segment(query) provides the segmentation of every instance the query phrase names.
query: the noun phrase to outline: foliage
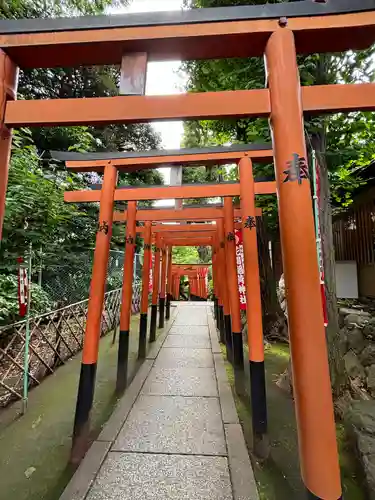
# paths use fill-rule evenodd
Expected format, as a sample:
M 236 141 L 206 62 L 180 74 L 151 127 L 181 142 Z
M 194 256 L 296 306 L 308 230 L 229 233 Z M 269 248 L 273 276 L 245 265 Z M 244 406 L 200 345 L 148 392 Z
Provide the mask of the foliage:
M 0 274 L 0 324 L 7 324 L 15 322 L 22 318 L 19 317 L 18 290 L 18 281 L 16 275 L 4 275 Z M 32 314 L 41 314 L 51 309 L 51 303 L 47 294 L 44 290 L 36 284 L 33 284 L 31 292 L 32 298 L 31 308 Z
M 32 135 L 35 146 L 42 157 L 48 159 L 48 150 L 76 150 L 81 151 L 100 150 L 140 150 L 157 148 L 160 143 L 160 137 L 149 124 L 127 125 L 115 124 L 102 127 L 79 127 L 33 128 Z M 91 67 L 65 68 L 40 68 L 21 71 L 19 80 L 18 93 L 19 97 L 27 99 L 82 98 L 118 95 L 119 76 L 119 66 L 95 66 Z M 129 0 L 52 0 L 48 2 L 40 0 L 11 0 L 10 2 L 0 3 L 0 18 L 26 18 L 67 16 L 87 14 L 91 15 L 100 14 L 108 7 L 128 5 Z M 150 171 L 147 177 L 147 181 L 152 184 L 161 182 L 160 174 L 156 171 Z M 121 180 L 128 183 L 137 177 L 136 173 L 122 175 Z M 44 164 L 45 169 L 50 168 L 47 160 Z
M 87 14 L 93 15 L 104 11 L 108 6 L 119 6 L 128 4 L 128 0 L 119 0 L 115 1 L 111 0 L 50 0 L 47 2 L 44 0 L 9 0 L 0 3 L 0 17 L 8 19 L 19 18 L 54 17 Z
M 375 118 L 373 113 L 356 113 L 347 115 L 338 115 L 308 118 L 305 124 L 309 146 L 316 136 L 325 136 L 323 141 L 325 148 L 320 151 L 320 163 L 327 161 L 333 200 L 337 207 L 346 206 L 352 201 L 352 194 L 361 182 L 358 173 L 374 159 L 374 143 L 372 139 L 375 128 Z M 186 62 L 183 67 L 189 76 L 188 90 L 196 92 L 227 90 L 264 88 L 265 76 L 263 59 L 258 58 L 230 59 Z M 324 54 L 299 57 L 299 66 L 302 85 L 341 83 L 369 82 L 374 80 L 373 48 L 366 51 L 341 54 Z M 239 143 L 246 143 L 271 141 L 267 119 L 247 119 L 192 122 L 185 125 L 185 144 L 191 147 Z M 265 0 L 193 0 L 185 2 L 192 8 L 213 7 L 252 4 L 263 4 Z M 270 218 L 269 225 L 277 230 L 276 203 L 270 204 L 271 198 L 266 199 L 262 197 L 259 204 Z M 254 165 L 255 176 L 273 176 L 273 165 Z M 275 0 L 267 3 L 280 3 Z
M 6 211 L 2 241 L 0 245 L 0 279 L 13 281 L 15 277 L 17 257 L 25 254 L 30 241 L 33 245 L 35 257 L 43 260 L 43 279 L 59 288 L 61 301 L 69 293 L 70 285 L 79 283 L 86 296 L 91 272 L 91 261 L 82 262 L 82 254 L 90 253 L 95 244 L 98 212 L 98 204 L 73 205 L 64 203 L 64 190 L 86 189 L 90 184 L 101 183 L 101 175 L 76 175 L 68 173 L 62 164 L 51 161 L 49 151 L 54 150 L 76 151 L 80 152 L 114 150 L 132 151 L 157 148 L 160 144 L 160 137 L 149 124 L 124 125 L 115 124 L 102 127 L 87 126 L 25 129 L 14 131 L 13 149 L 10 167 Z M 118 95 L 119 67 L 115 66 L 69 68 L 40 68 L 20 71 L 18 99 L 86 98 Z M 11 0 L 7 2 L 0 2 L 0 18 L 8 19 L 102 14 L 108 7 L 128 5 L 129 0 L 51 0 L 47 2 L 40 0 Z M 156 169 L 138 173 L 120 173 L 119 182 L 127 185 L 148 184 L 162 184 L 162 177 Z M 114 225 L 111 246 L 124 248 L 124 225 Z M 120 280 L 112 275 L 107 286 L 112 287 Z M 79 293 L 69 299 L 82 299 Z M 50 289 L 51 296 L 55 302 L 55 296 Z M 37 288 L 35 293 L 38 300 Z
M 374 130 L 374 115 L 370 113 L 355 113 L 347 115 L 305 117 L 305 132 L 308 151 L 315 150 L 318 158 L 321 193 L 321 201 L 319 215 L 321 226 L 322 244 L 328 315 L 327 342 L 331 367 L 331 379 L 335 394 L 339 394 L 344 372 L 342 358 L 340 354 L 334 268 L 334 254 L 332 232 L 331 203 L 336 209 L 345 208 L 352 202 L 356 189 L 361 186 L 366 176 L 363 171 L 374 158 L 373 134 Z M 201 92 L 210 91 L 263 88 L 266 80 L 263 60 L 259 58 L 218 60 L 188 62 L 183 66 L 189 77 L 188 90 Z M 335 54 L 314 54 L 297 58 L 302 85 L 320 85 L 342 83 L 372 82 L 374 78 L 374 47 L 364 51 Z M 196 145 L 263 142 L 271 140 L 267 121 L 263 119 L 205 121 L 186 125 L 185 133 L 187 140 L 196 141 Z M 268 228 L 273 230 L 274 237 L 278 237 L 278 217 L 275 197 L 262 197 L 261 201 L 257 200 L 267 218 Z M 264 0 L 186 0 L 194 8 L 254 4 L 265 4 Z M 254 165 L 255 176 L 273 176 L 273 165 Z M 280 0 L 275 0 L 268 3 L 281 3 Z M 268 304 L 263 304 L 265 310 L 269 309 Z
M 196 247 L 173 247 L 173 256 L 172 254 L 173 263 L 178 264 L 195 264 L 199 262 L 199 256 L 198 251 Z
M 64 203 L 63 193 L 73 185 L 79 187 L 82 183 L 79 178 L 71 176 L 67 171 L 56 171 L 51 174 L 43 170 L 35 146 L 32 145 L 14 149 L 11 162 L 6 203 L 6 213 L 4 222 L 3 239 L 0 249 L 0 256 L 3 270 L 10 266 L 12 268 L 17 257 L 24 253 L 30 242 L 33 243 L 34 248 L 44 247 L 47 253 L 57 252 L 56 258 L 62 259 L 64 248 L 69 247 L 69 252 L 77 246 L 90 246 L 93 241 L 94 229 L 96 225 L 94 218 L 90 218 L 87 213 L 78 212 L 76 206 Z

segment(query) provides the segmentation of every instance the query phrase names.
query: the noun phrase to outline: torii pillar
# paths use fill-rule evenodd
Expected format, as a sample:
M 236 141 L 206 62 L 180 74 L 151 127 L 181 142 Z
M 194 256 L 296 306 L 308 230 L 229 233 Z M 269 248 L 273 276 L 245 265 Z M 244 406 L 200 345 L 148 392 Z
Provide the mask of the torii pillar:
M 79 463 L 86 451 L 89 440 L 90 422 L 90 415 L 93 403 L 98 355 L 101 326 L 110 244 L 112 233 L 112 228 L 114 201 L 114 196 L 117 180 L 117 169 L 109 162 L 106 166 L 104 172 L 102 191 L 100 203 L 99 220 L 94 254 L 92 275 L 89 295 L 87 316 L 82 355 L 82 360 L 76 406 L 74 424 L 71 456 L 71 463 Z
M 232 339 L 231 324 L 229 300 L 228 280 L 226 268 L 226 261 L 227 257 L 226 252 L 224 223 L 222 219 L 217 221 L 219 242 L 220 262 L 221 283 L 221 287 L 223 298 L 223 306 L 224 320 L 221 326 L 224 331 L 219 333 L 221 338 L 224 336 L 227 352 L 227 358 L 231 363 L 233 360 L 232 352 L 233 354 Z
M 266 48 L 266 59 L 271 109 L 270 125 L 272 129 L 275 160 L 275 172 L 277 184 L 282 251 L 288 309 L 288 317 L 293 374 L 293 384 L 298 432 L 302 477 L 310 498 L 315 499 L 332 500 L 342 498 L 333 406 L 321 296 L 309 175 L 308 171 L 299 75 L 294 36 L 289 29 L 280 27 L 270 36 Z
M 248 338 L 248 348 L 250 379 L 250 393 L 252 413 L 253 447 L 256 455 L 262 458 L 266 458 L 269 452 L 269 443 L 267 435 L 267 415 L 266 384 L 264 358 L 264 348 L 260 278 L 258 258 L 254 182 L 251 159 L 246 156 L 239 161 L 239 171 L 241 194 L 243 247 L 244 251 L 244 259 L 246 294 L 246 300 L 247 306 L 246 310 Z
M 127 386 L 128 370 L 129 346 L 130 325 L 133 281 L 133 273 L 136 235 L 136 209 L 137 205 L 135 201 L 129 201 L 127 209 L 128 214 L 125 243 L 124 271 L 123 276 L 122 295 L 120 317 L 120 327 L 117 370 L 116 389 L 116 393 L 122 393 Z
M 150 337 L 149 341 L 153 343 L 156 339 L 157 317 L 157 307 L 159 292 L 160 270 L 160 258 L 161 248 L 160 250 L 161 241 L 160 234 L 157 232 L 156 237 L 154 259 L 153 282 L 153 288 L 152 299 L 151 312 Z
M 151 263 L 151 244 L 152 242 L 151 221 L 145 222 L 144 241 L 144 253 L 142 275 L 142 287 L 141 308 L 140 321 L 138 359 L 144 359 L 146 356 L 147 334 L 149 289 Z
M 243 380 L 241 376 L 244 369 L 242 333 L 242 326 L 240 308 L 240 299 L 238 285 L 235 236 L 234 223 L 234 213 L 233 200 L 229 197 L 224 197 L 224 211 L 226 246 L 226 260 L 227 278 L 228 292 L 230 307 L 232 351 L 232 356 L 235 378 L 236 389 L 240 393 L 242 392 L 241 383 Z
M 5 204 L 8 180 L 8 176 L 12 138 L 12 131 L 5 126 L 3 122 L 7 100 L 16 100 L 19 69 L 5 52 L 0 49 L 0 242 L 2 237 L 2 230 L 5 211 Z
M 167 258 L 168 254 L 167 247 L 164 243 L 161 249 L 162 260 L 161 271 L 160 293 L 159 304 L 159 328 L 163 328 L 164 326 L 165 313 L 166 291 L 167 267 Z
M 167 288 L 166 307 L 166 320 L 170 320 L 170 312 L 172 296 L 172 246 L 168 246 L 168 254 L 167 258 L 168 262 L 167 275 Z

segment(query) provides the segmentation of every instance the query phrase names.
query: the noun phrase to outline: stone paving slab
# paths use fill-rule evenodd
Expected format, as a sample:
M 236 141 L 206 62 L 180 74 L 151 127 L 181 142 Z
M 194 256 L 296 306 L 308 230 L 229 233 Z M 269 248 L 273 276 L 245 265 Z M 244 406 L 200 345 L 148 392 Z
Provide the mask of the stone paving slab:
M 157 395 L 172 395 L 210 397 L 218 397 L 218 391 L 214 368 L 183 368 L 173 369 L 153 368 L 142 390 L 142 394 Z
M 197 325 L 193 326 L 188 326 L 184 325 L 176 326 L 173 325 L 169 333 L 171 335 L 192 335 L 209 336 L 209 331 L 208 326 L 204 325 L 198 326 Z
M 176 348 L 162 348 L 155 362 L 155 366 L 159 368 L 182 368 L 186 367 L 207 368 L 213 367 L 213 359 L 211 349 Z
M 219 401 L 215 398 L 152 396 L 140 395 L 137 400 L 113 446 L 113 451 L 138 451 L 142 452 L 211 455 L 226 455 L 226 449 Z
M 206 308 L 199 308 L 195 309 L 191 308 L 182 313 L 178 314 L 174 326 L 183 325 L 195 326 L 199 326 L 203 325 L 208 326 Z
M 169 335 L 163 345 L 163 348 L 176 347 L 202 348 L 210 349 L 211 345 L 210 341 L 209 336 L 199 335 L 181 335 L 176 334 L 172 335 Z
M 92 446 L 60 500 L 259 500 L 258 494 L 251 465 L 227 376 L 212 312 L 212 307 L 207 303 L 199 303 L 198 307 L 179 303 L 176 313 L 154 347 L 120 401 L 115 411 L 96 442 Z M 175 325 L 178 320 L 182 323 L 194 318 L 196 323 L 203 321 L 203 315 L 207 322 L 203 325 Z
M 92 500 L 212 500 L 232 500 L 231 485 L 228 467 L 227 458 L 223 457 L 213 457 L 170 455 L 152 455 L 133 453 L 116 453 L 110 452 L 87 499 Z

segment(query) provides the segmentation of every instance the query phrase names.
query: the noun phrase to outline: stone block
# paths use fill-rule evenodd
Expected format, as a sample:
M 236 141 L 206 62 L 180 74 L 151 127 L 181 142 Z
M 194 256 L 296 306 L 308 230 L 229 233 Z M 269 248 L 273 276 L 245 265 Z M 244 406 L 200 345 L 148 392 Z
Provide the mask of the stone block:
M 203 348 L 209 349 L 211 346 L 209 336 L 201 335 L 180 335 L 176 334 L 174 335 L 168 335 L 163 345 L 164 348 L 175 347 Z
M 189 396 L 212 397 L 218 397 L 218 392 L 214 369 L 210 368 L 179 368 L 175 369 L 171 368 L 153 368 L 143 388 L 142 393 L 152 395 Z
M 359 328 L 354 328 L 353 330 L 349 330 L 347 337 L 348 345 L 350 349 L 351 349 L 357 354 L 361 353 L 365 347 L 366 343 L 361 329 Z
M 360 356 L 360 362 L 361 362 L 363 366 L 368 366 L 374 364 L 375 364 L 375 344 L 370 344 L 363 350 Z
M 119 453 L 111 452 L 104 463 L 88 496 L 87 500 L 225 500 L 232 500 L 232 491 L 227 459 L 226 457 L 214 457 L 125 453 Z
M 375 500 L 375 400 L 367 400 L 363 401 L 354 401 L 345 415 L 345 420 L 355 438 L 358 455 L 366 485 L 370 500 Z
M 84 500 L 90 488 L 93 483 L 100 468 L 109 450 L 110 446 L 110 442 L 94 442 L 91 446 L 76 472 L 60 497 L 60 500 Z
M 354 378 L 359 377 L 364 378 L 365 376 L 365 372 L 363 367 L 358 357 L 354 352 L 350 350 L 345 354 L 344 358 L 345 370 L 349 377 Z
M 363 329 L 363 333 L 364 337 L 370 341 L 375 341 L 375 324 L 371 322 L 367 324 L 366 324 Z
M 363 326 L 367 323 L 368 319 L 368 318 L 363 316 L 359 314 L 350 314 L 345 317 L 345 318 L 344 322 L 348 329 L 355 328 L 353 327 L 359 326 Z
M 359 315 L 368 318 L 370 317 L 370 313 L 364 311 L 359 309 L 349 308 L 340 308 L 339 310 L 339 314 L 345 316 L 352 314 L 357 315 Z
M 361 461 L 363 465 L 365 479 L 370 500 L 375 500 L 375 455 L 366 455 L 362 457 Z
M 201 368 L 213 368 L 213 361 L 212 354 L 210 349 L 177 348 L 162 348 L 157 359 L 156 358 L 155 366 L 159 368 Z
M 371 393 L 372 394 L 374 395 L 375 393 L 375 364 L 369 367 L 367 371 L 367 387 Z
M 351 427 L 356 429 L 362 432 L 375 436 L 375 400 L 367 400 L 363 401 L 354 401 L 348 410 L 345 415 L 345 419 L 347 423 L 349 423 Z
M 191 307 L 186 309 L 186 311 L 180 312 L 177 317 L 174 323 L 174 326 L 184 325 L 193 326 L 208 326 L 207 314 L 205 309 L 201 308 L 195 308 Z
M 228 451 L 229 464 L 233 487 L 233 496 L 234 500 L 259 500 L 259 497 L 253 471 L 243 435 L 242 429 L 240 424 L 225 424 L 225 433 Z
M 137 400 L 114 444 L 113 450 L 156 453 L 171 453 L 209 455 L 226 455 L 226 450 L 219 402 L 217 398 L 154 396 L 141 395 Z
M 169 332 L 170 335 L 196 335 L 209 336 L 209 330 L 208 326 L 203 325 L 197 326 L 198 325 L 192 326 L 186 326 L 182 325 L 178 326 L 173 325 Z

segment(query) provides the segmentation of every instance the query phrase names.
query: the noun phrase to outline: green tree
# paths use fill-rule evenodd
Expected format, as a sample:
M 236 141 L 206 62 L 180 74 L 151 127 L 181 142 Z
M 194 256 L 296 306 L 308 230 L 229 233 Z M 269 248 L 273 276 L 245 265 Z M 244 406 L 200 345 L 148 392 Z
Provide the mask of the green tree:
M 172 256 L 173 263 L 178 264 L 194 264 L 199 263 L 199 256 L 198 252 L 197 247 L 177 247 L 173 247 Z
M 308 118 L 305 123 L 308 148 L 313 147 L 317 153 L 320 167 L 319 171 L 321 186 L 321 211 L 320 215 L 329 317 L 329 325 L 327 333 L 333 387 L 339 393 L 343 380 L 343 366 L 339 348 L 339 337 L 335 285 L 335 268 L 332 233 L 332 200 L 336 207 L 346 206 L 350 203 L 353 190 L 359 184 L 358 171 L 374 159 L 374 147 L 371 135 L 374 128 L 374 114 L 355 113 L 348 115 L 339 115 Z M 212 60 L 186 63 L 183 68 L 189 75 L 188 90 L 201 92 L 223 90 L 264 88 L 265 77 L 264 64 L 260 58 Z M 373 81 L 374 76 L 373 61 L 373 49 L 356 53 L 311 55 L 298 58 L 302 85 L 365 82 Z M 203 143 L 212 144 L 264 142 L 270 140 L 270 135 L 267 121 L 263 119 L 230 120 L 195 122 L 187 125 L 185 136 L 192 146 L 195 140 L 198 146 Z M 250 4 L 263 4 L 263 0 L 192 0 L 186 3 L 193 8 L 228 6 Z M 262 197 L 261 205 L 269 226 L 276 233 L 278 229 L 276 203 Z M 272 175 L 273 165 L 262 166 L 255 165 L 255 175 Z M 276 0 L 268 3 L 281 3 Z
M 42 69 L 23 70 L 20 74 L 18 93 L 20 97 L 25 99 L 82 98 L 117 95 L 120 75 L 119 66 L 90 66 L 90 67 Z M 32 135 L 39 154 L 48 160 L 48 151 L 53 149 L 62 150 L 77 149 L 75 144 L 80 143 L 82 150 L 108 151 L 113 150 L 120 151 L 153 149 L 160 146 L 160 137 L 149 124 L 122 125 L 116 124 L 103 127 L 78 127 L 36 128 L 32 129 Z M 130 0 L 68 0 L 62 1 L 52 0 L 48 2 L 27 0 L 11 0 L 10 2 L 0 3 L 0 18 L 16 19 L 21 18 L 49 17 L 102 14 L 107 7 L 126 6 Z M 157 171 L 152 171 L 145 176 L 148 183 L 161 183 L 161 177 Z M 137 180 L 137 173 L 122 176 L 122 181 L 132 184 Z M 48 162 L 44 162 L 44 167 L 48 169 Z

